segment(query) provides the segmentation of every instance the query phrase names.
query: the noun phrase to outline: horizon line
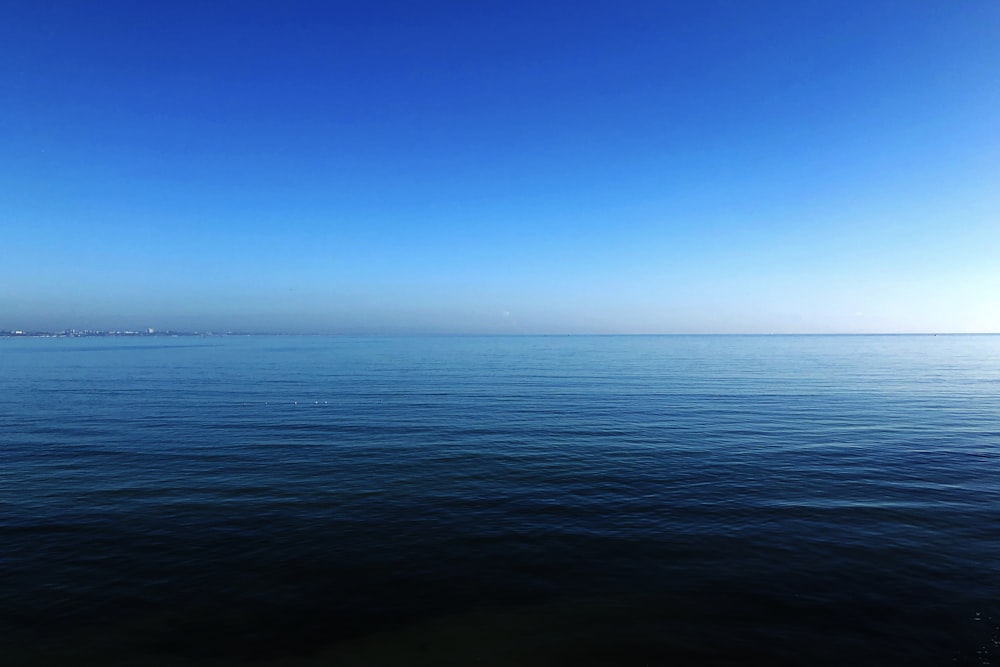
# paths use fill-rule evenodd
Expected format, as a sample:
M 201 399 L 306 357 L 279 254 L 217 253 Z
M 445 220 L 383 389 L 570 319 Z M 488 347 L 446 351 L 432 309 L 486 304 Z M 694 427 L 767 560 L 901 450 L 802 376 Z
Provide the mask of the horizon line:
M 0 338 L 63 337 L 107 337 L 136 338 L 190 336 L 209 336 L 214 337 L 237 336 L 297 336 L 320 337 L 541 337 L 621 337 L 625 336 L 644 337 L 669 336 L 991 336 L 1000 335 L 1000 331 L 987 332 L 939 331 L 914 331 L 826 332 L 822 331 L 804 332 L 786 331 L 764 332 L 545 332 L 350 332 L 316 332 L 209 330 L 168 330 L 141 331 L 130 329 L 72 329 L 52 330 L 4 329 L 0 332 Z

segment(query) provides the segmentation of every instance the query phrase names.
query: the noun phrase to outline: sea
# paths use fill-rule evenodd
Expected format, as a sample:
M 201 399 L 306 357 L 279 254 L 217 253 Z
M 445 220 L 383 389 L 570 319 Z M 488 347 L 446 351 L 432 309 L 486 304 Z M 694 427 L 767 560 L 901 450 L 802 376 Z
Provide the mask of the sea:
M 261 336 L 0 339 L 0 665 L 488 665 L 994 665 L 1000 663 L 1000 336 L 979 335 L 321 337 Z

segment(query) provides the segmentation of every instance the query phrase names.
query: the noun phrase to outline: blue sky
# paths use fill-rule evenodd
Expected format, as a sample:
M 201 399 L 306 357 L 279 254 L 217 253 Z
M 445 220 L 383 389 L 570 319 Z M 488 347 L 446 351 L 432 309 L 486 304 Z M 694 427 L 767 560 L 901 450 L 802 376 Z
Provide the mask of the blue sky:
M 0 23 L 0 262 L 0 329 L 155 328 L 334 333 L 1000 332 L 1000 4 L 993 2 L 411 2 L 368 2 L 66 2 L 9 4 Z

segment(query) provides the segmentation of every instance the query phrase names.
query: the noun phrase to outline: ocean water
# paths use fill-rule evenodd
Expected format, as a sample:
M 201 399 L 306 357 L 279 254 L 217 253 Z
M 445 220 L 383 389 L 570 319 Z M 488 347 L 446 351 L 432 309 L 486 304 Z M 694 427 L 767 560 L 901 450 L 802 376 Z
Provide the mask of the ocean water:
M 0 665 L 745 665 L 987 665 L 1000 660 L 1000 336 L 653 336 L 649 337 L 447 337 L 425 338 L 255 337 L 101 339 L 0 339 Z

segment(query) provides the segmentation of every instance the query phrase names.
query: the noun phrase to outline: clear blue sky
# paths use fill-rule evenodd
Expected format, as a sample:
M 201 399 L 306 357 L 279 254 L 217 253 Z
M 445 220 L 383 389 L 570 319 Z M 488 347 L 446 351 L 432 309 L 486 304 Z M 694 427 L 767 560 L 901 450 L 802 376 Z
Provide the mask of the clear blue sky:
M 454 333 L 1000 331 L 1000 3 L 990 0 L 639 2 L 11 2 L 0 19 L 0 328 L 138 327 L 338 333 Z

